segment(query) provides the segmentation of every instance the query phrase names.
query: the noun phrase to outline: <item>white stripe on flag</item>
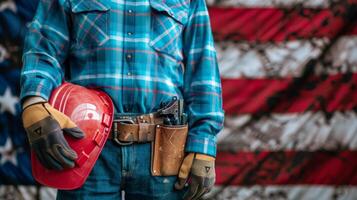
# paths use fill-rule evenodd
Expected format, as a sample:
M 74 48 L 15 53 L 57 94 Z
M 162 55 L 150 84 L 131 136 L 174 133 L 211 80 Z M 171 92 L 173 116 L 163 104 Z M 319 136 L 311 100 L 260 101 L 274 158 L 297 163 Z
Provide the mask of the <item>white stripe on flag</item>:
M 219 150 L 229 150 L 240 151 L 245 150 L 249 151 L 260 150 L 274 151 L 281 150 L 301 150 L 305 151 L 326 150 L 335 150 L 340 149 L 357 150 L 357 114 L 352 111 L 348 112 L 334 112 L 330 118 L 326 118 L 325 114 L 321 112 L 312 112 L 289 114 L 273 114 L 268 117 L 264 117 L 259 120 L 253 120 L 250 115 L 244 115 L 236 117 L 226 116 L 224 129 L 218 136 Z
M 267 43 L 255 45 L 244 42 L 235 43 L 233 42 L 216 42 L 216 49 L 217 51 L 221 76 L 224 78 L 244 78 L 242 77 L 255 78 L 284 77 L 291 76 L 297 77 L 301 76 L 306 64 L 311 58 L 316 58 L 320 55 L 322 48 L 330 41 L 320 38 L 322 39 L 304 40 L 299 40 L 276 43 Z M 327 66 L 319 66 L 315 69 L 316 74 L 327 71 L 330 75 L 338 73 L 342 73 L 348 71 L 357 72 L 357 36 L 346 36 L 341 38 L 337 42 L 328 53 L 325 59 L 328 63 L 331 62 L 331 65 Z
M 4 185 L 0 186 L 0 199 L 18 199 L 31 200 L 39 198 L 39 199 L 48 200 L 52 200 L 56 199 L 56 196 L 57 190 L 52 188 L 45 187 L 41 187 L 39 191 L 39 194 L 37 194 L 37 190 L 36 186 L 32 186 L 16 185 L 17 186 L 9 185 Z
M 353 200 L 357 199 L 357 187 L 351 186 L 341 186 L 337 187 L 327 186 L 303 185 L 296 185 L 292 186 L 255 186 L 247 187 L 229 186 L 221 191 L 221 187 L 215 187 L 213 191 L 207 195 L 205 199 L 209 197 L 213 197 L 216 192 L 219 192 L 218 196 L 216 196 L 212 199 L 219 200 Z

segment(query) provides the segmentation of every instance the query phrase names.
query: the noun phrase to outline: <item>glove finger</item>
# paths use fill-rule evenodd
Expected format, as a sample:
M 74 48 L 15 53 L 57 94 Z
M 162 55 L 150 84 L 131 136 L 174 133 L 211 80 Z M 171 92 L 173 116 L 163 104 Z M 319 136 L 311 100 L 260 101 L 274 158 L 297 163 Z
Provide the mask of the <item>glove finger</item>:
M 60 162 L 55 159 L 51 154 L 52 153 L 47 153 L 49 152 L 45 153 L 44 152 L 45 158 L 51 167 L 52 169 L 57 170 L 63 170 L 63 166 L 60 163 Z
M 198 196 L 197 196 L 195 200 L 201 200 L 204 195 L 208 193 L 206 190 L 205 192 Z
M 65 148 L 60 145 L 54 145 L 53 150 L 53 155 L 61 164 L 64 168 L 73 168 L 75 165 L 74 161 L 77 159 L 77 155 L 73 150 Z
M 187 192 L 185 194 L 183 198 L 185 200 L 192 200 L 195 195 L 196 195 L 199 185 L 194 181 L 189 185 L 189 188 Z
M 78 127 L 75 127 L 71 128 L 63 128 L 63 131 L 64 133 L 69 135 L 75 138 L 76 139 L 81 139 L 85 137 L 85 135 L 82 130 Z
M 178 176 L 178 180 L 175 184 L 175 189 L 178 190 L 182 190 L 184 187 L 189 177 L 190 172 L 193 161 L 195 154 L 191 153 L 192 154 L 187 155 L 184 159 L 180 167 L 179 173 Z
M 52 166 L 49 165 L 47 161 L 46 161 L 42 152 L 43 151 L 35 150 L 36 157 L 41 164 L 46 168 L 48 169 L 52 169 Z
M 61 128 L 71 128 L 76 127 L 76 124 L 67 116 L 63 113 L 56 109 L 51 106 L 51 105 L 47 103 L 43 105 L 46 107 L 47 112 L 51 113 L 51 115 L 59 124 Z
M 192 199 L 195 200 L 199 200 L 200 198 L 211 190 L 214 184 L 215 179 L 213 178 L 214 179 L 210 178 L 208 178 L 198 177 L 200 178 L 199 185 L 199 191 L 198 189 L 196 196 Z
M 191 199 L 194 200 L 199 200 L 203 195 L 207 193 L 208 189 L 204 187 L 200 186 L 199 186 L 195 196 Z
M 41 151 L 40 153 L 40 156 L 43 161 L 46 168 L 51 169 L 60 170 L 64 168 L 59 164 L 59 162 L 54 159 L 49 152 L 49 150 L 45 151 Z
M 70 147 L 67 141 L 64 136 L 66 133 L 61 130 L 62 133 L 60 134 L 55 135 L 55 138 L 53 138 L 53 149 L 55 150 L 57 150 L 57 148 L 61 147 L 63 151 L 63 155 L 69 159 L 72 160 L 73 160 L 77 159 L 77 155 L 75 151 Z M 59 152 L 55 151 L 54 153 L 58 153 Z M 62 156 L 61 154 L 57 154 L 60 156 Z
M 174 186 L 176 190 L 182 190 L 184 188 L 187 181 L 187 178 L 178 178 L 178 179 L 175 184 Z
M 192 174 L 192 178 L 193 182 L 197 185 L 197 190 L 195 194 L 192 198 L 192 200 L 196 200 L 203 195 L 206 191 L 207 187 L 205 187 L 204 182 L 205 184 L 205 179 L 206 178 L 202 177 Z

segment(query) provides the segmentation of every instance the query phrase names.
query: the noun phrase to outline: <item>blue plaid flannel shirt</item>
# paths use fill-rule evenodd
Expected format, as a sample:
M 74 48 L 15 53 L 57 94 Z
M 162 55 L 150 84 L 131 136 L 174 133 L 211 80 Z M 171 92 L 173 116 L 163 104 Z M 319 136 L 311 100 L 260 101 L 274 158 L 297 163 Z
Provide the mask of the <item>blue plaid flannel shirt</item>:
M 26 37 L 23 58 L 23 68 L 21 78 L 21 99 L 30 96 L 40 96 L 48 100 L 51 91 L 65 80 L 80 85 L 100 88 L 110 95 L 118 112 L 123 113 L 146 113 L 153 112 L 160 107 L 160 103 L 170 101 L 173 96 L 184 98 L 189 122 L 189 134 L 186 146 L 186 151 L 206 154 L 216 156 L 216 135 L 221 130 L 224 116 L 222 108 L 221 85 L 213 39 L 205 0 L 50 0 L 41 0 L 33 21 L 28 25 L 29 29 Z

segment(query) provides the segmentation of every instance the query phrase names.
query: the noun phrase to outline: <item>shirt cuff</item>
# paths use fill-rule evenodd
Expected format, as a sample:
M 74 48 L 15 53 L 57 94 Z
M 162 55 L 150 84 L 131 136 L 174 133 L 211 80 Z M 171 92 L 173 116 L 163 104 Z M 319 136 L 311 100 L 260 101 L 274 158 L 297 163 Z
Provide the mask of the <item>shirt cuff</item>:
M 34 80 L 29 80 L 30 83 L 25 83 L 22 85 L 20 97 L 21 103 L 26 97 L 33 96 L 39 96 L 43 98 L 44 98 L 47 102 L 49 98 L 54 87 L 52 81 L 50 81 L 46 79 L 32 79 Z
M 216 136 L 214 136 L 206 134 L 197 134 L 189 133 L 186 143 L 185 151 L 188 152 L 190 152 L 204 154 L 214 157 L 216 157 Z

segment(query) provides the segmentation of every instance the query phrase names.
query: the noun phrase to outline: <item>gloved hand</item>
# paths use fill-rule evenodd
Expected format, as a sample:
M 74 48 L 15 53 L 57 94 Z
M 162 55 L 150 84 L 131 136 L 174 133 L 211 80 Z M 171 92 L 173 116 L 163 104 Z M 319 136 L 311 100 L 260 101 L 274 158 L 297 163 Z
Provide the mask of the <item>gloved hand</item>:
M 184 188 L 186 183 L 190 184 L 189 185 L 189 189 L 184 196 L 183 200 L 197 200 L 201 198 L 205 194 L 211 190 L 215 182 L 215 158 L 210 156 L 196 153 L 189 153 L 184 159 L 179 171 L 178 180 L 175 185 L 175 189 L 180 190 Z M 189 179 L 191 179 L 189 183 L 188 182 Z
M 74 161 L 78 158 L 76 152 L 71 149 L 64 137 L 63 133 L 69 134 L 75 138 L 79 139 L 85 136 L 83 132 L 65 115 L 51 106 L 46 102 L 41 101 L 25 106 L 22 115 L 23 124 L 27 134 L 31 148 L 33 149 L 38 159 L 43 166 L 49 169 L 61 170 L 67 168 L 72 168 L 76 165 Z M 27 102 L 31 102 L 31 100 L 27 100 Z

